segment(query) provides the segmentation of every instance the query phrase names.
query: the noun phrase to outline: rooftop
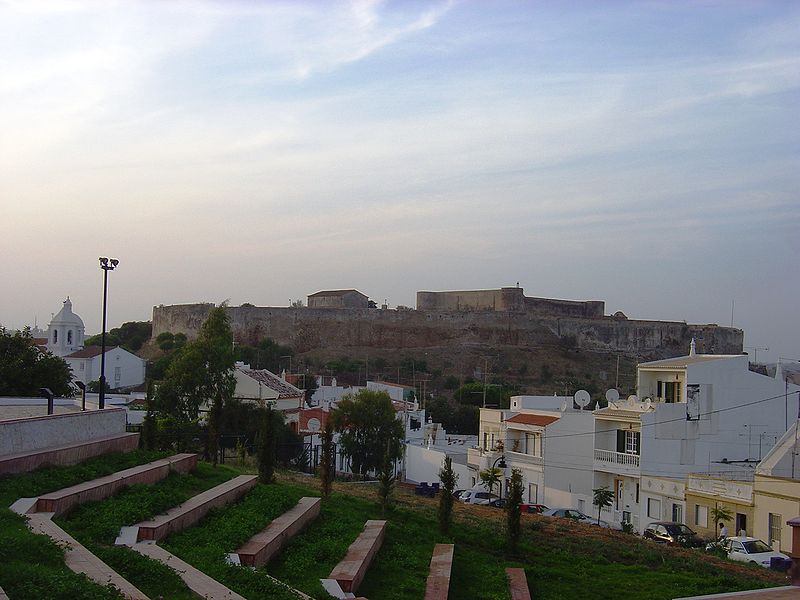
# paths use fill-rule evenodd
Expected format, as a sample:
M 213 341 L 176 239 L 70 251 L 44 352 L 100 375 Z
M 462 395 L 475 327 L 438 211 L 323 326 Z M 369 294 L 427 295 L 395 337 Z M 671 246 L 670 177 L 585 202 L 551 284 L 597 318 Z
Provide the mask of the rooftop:
M 342 296 L 351 293 L 357 293 L 361 295 L 365 295 L 357 290 L 353 289 L 344 289 L 342 290 L 325 290 L 317 292 L 308 296 L 310 298 L 320 296 Z
M 747 355 L 701 355 L 690 355 L 648 362 L 639 364 L 639 369 L 668 368 L 685 368 L 692 364 L 697 364 L 717 360 L 723 360 L 735 358 L 739 358 Z
M 295 398 L 304 395 L 304 391 L 292 385 L 270 371 L 265 369 L 261 370 L 245 369 L 241 368 L 240 371 L 249 377 L 271 389 L 278 393 L 278 399 Z
M 540 426 L 544 427 L 558 420 L 561 417 L 533 414 L 520 413 L 510 418 L 506 419 L 506 423 L 516 423 L 520 424 Z

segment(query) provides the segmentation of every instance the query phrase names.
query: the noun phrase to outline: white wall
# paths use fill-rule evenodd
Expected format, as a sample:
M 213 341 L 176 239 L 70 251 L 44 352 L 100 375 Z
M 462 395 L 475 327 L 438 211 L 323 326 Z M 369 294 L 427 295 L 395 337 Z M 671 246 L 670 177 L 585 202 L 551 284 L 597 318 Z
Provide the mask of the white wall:
M 788 408 L 784 396 L 784 382 L 748 370 L 748 356 L 739 356 L 688 365 L 686 379 L 688 384 L 700 384 L 706 399 L 702 404 L 700 421 L 686 421 L 686 404 L 657 404 L 655 412 L 642 414 L 641 474 L 680 478 L 692 472 L 709 472 L 730 470 L 731 466 L 720 463 L 723 458 L 730 460 L 759 460 L 759 441 L 762 458 L 769 450 L 777 437 L 786 431 L 786 413 L 791 426 L 798 411 L 797 386 L 789 385 Z
M 559 420 L 547 426 L 544 441 L 544 476 L 545 494 L 543 503 L 553 507 L 560 506 L 577 508 L 579 499 L 588 500 L 588 506 L 591 506 L 592 491 L 594 476 L 593 470 L 594 458 L 594 415 L 590 412 L 569 410 L 562 413 Z
M 114 348 L 106 351 L 105 374 L 107 383 L 112 388 L 137 386 L 144 383 L 146 361 L 121 348 Z M 101 356 L 99 355 L 89 358 L 71 358 L 65 357 L 66 362 L 72 368 L 74 380 L 86 383 L 99 379 L 101 367 Z M 116 376 L 116 368 L 120 368 L 118 379 Z M 83 370 L 79 369 L 82 362 L 85 366 Z
M 410 444 L 406 444 L 405 467 L 405 477 L 407 481 L 418 483 L 424 481 L 430 483 L 439 482 L 439 472 L 447 455 L 452 453 L 440 448 L 429 448 Z M 467 489 L 471 487 L 469 471 L 466 464 L 456 463 L 454 459 L 453 469 L 458 476 L 456 489 Z M 465 446 L 460 447 L 466 452 Z
M 5 421 L 0 421 L 0 455 L 30 451 L 52 446 L 74 443 L 111 435 L 124 433 L 126 429 L 126 409 L 103 409 L 105 410 L 79 412 Z

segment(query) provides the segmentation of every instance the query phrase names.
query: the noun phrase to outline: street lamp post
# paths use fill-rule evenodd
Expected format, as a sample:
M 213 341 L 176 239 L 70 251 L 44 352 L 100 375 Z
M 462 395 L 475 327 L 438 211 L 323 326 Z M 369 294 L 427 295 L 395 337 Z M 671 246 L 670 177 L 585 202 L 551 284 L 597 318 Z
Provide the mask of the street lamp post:
M 499 466 L 499 468 L 503 470 L 503 472 L 500 483 L 499 498 L 501 501 L 502 499 L 503 486 L 505 482 L 505 476 L 504 471 L 507 466 L 504 454 L 501 454 L 493 463 L 492 470 Z
M 100 386 L 99 397 L 99 409 L 104 409 L 105 403 L 105 388 L 106 384 L 105 371 L 105 347 L 106 325 L 107 286 L 108 276 L 108 271 L 115 269 L 119 262 L 117 259 L 111 259 L 104 257 L 99 257 L 100 267 L 103 271 L 103 294 L 102 317 L 101 348 L 101 369 L 99 381 Z

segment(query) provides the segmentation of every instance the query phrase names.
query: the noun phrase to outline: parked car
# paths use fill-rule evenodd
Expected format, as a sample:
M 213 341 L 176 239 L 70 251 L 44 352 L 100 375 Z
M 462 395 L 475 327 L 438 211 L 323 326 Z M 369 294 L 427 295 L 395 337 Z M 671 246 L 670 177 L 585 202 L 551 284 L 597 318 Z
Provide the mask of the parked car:
M 458 489 L 453 492 L 453 496 L 454 500 L 460 500 L 461 495 L 467 490 L 462 489 Z
M 761 540 L 756 538 L 743 536 L 729 537 L 722 542 L 728 553 L 728 558 L 734 560 L 756 564 L 767 568 L 771 567 L 771 558 L 780 558 L 786 561 L 791 560 L 789 556 L 780 552 L 774 551 L 771 547 Z
M 542 516 L 548 516 L 573 519 L 573 520 L 587 524 L 598 525 L 604 528 L 611 528 L 611 525 L 607 521 L 600 520 L 598 524 L 598 519 L 587 515 L 576 509 L 566 508 L 554 508 L 542 512 Z
M 669 545 L 688 547 L 701 547 L 704 543 L 702 539 L 692 530 L 682 523 L 667 521 L 652 522 L 646 527 L 643 533 L 643 538 L 652 540 L 658 543 L 663 543 Z
M 497 508 L 505 508 L 507 505 L 507 500 L 504 498 L 496 498 L 498 499 L 491 500 L 489 503 L 490 506 Z
M 542 504 L 524 504 L 520 504 L 520 508 L 521 512 L 525 513 L 540 514 L 548 510 L 549 510 L 547 506 Z
M 490 493 L 486 491 L 478 490 L 465 490 L 459 498 L 463 503 L 481 505 L 488 505 L 491 501 L 499 498 L 499 496 Z

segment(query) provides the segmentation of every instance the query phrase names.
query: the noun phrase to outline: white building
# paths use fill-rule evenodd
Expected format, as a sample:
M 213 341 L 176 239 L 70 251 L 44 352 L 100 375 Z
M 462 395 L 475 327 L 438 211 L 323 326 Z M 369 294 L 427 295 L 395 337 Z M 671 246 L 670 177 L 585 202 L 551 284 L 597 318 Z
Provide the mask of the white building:
M 144 383 L 145 377 L 146 361 L 120 347 L 106 348 L 105 363 L 105 373 L 108 386 L 112 389 L 129 388 L 138 386 Z M 92 381 L 99 380 L 101 367 L 101 346 L 89 346 L 63 357 L 72 370 L 73 380 L 88 383 Z
M 495 409 L 481 409 L 478 446 L 468 451 L 468 463 L 471 469 L 470 482 L 474 485 L 479 482 L 479 471 L 501 464 L 500 457 L 504 457 L 506 466 L 504 496 L 507 492 L 507 487 L 512 469 L 519 469 L 523 479 L 523 501 L 527 503 L 541 503 L 553 507 L 574 507 L 588 512 L 591 508 L 593 473 L 592 451 L 593 447 L 594 421 L 591 411 L 573 409 L 572 398 L 552 396 L 516 396 L 511 398 L 511 408 L 507 410 Z
M 47 350 L 56 356 L 64 357 L 84 348 L 84 341 L 85 327 L 83 321 L 77 314 L 73 313 L 71 299 L 67 297 L 60 311 L 51 319 L 47 332 Z
M 269 401 L 275 409 L 281 411 L 284 415 L 287 423 L 294 432 L 299 432 L 300 411 L 305 407 L 305 392 L 288 382 L 283 378 L 265 369 L 255 370 L 243 363 L 237 363 L 234 375 L 236 382 L 236 387 L 234 393 L 234 399 L 248 402 L 253 402 L 263 405 Z
M 594 488 L 607 487 L 616 494 L 609 519 L 618 522 L 629 520 L 640 533 L 651 521 L 674 520 L 692 525 L 704 515 L 686 514 L 683 483 L 690 473 L 712 473 L 728 472 L 758 461 L 759 443 L 766 436 L 785 431 L 798 411 L 797 386 L 784 387 L 784 381 L 751 372 L 747 355 L 696 355 L 692 352 L 687 356 L 639 364 L 637 385 L 638 395 L 595 411 Z

